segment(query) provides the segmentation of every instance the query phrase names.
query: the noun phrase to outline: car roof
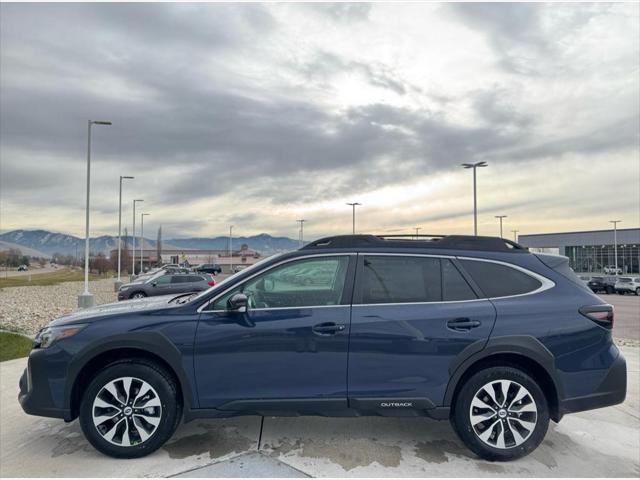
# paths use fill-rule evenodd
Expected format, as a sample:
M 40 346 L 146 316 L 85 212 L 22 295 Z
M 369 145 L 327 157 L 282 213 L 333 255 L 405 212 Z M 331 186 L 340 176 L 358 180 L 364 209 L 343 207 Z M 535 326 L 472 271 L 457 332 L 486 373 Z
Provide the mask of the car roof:
M 323 238 L 311 242 L 300 249 L 301 250 L 356 249 L 379 249 L 383 250 L 394 249 L 435 249 L 484 251 L 508 253 L 530 253 L 527 248 L 515 242 L 500 237 L 453 235 L 341 235 Z

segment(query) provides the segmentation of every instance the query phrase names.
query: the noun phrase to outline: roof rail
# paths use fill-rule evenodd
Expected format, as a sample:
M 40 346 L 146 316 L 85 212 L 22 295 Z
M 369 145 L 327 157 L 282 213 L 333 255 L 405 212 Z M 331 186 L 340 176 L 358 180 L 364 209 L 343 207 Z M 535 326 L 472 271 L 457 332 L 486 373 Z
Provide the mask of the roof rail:
M 527 248 L 513 241 L 498 237 L 455 235 L 433 235 L 429 234 L 411 235 L 366 235 L 341 235 L 322 238 L 311 242 L 300 249 L 307 250 L 329 248 L 379 248 L 383 247 L 406 248 L 436 248 L 466 250 L 495 251 L 508 252 L 528 252 Z

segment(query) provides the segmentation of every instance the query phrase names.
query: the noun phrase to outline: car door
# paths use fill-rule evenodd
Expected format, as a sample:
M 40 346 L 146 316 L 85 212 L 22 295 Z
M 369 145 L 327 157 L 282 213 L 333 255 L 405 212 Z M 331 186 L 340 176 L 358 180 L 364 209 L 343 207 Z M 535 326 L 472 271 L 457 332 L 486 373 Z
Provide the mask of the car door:
M 151 287 L 149 290 L 149 294 L 154 296 L 172 294 L 173 282 L 174 275 L 163 275 L 151 281 Z
M 455 259 L 419 255 L 359 254 L 352 318 L 349 358 L 348 387 L 350 405 L 356 409 L 392 412 L 403 409 L 428 409 L 442 404 L 452 365 L 457 355 L 475 342 L 487 340 L 495 320 L 495 309 L 487 299 L 480 299 L 457 267 Z
M 248 412 L 280 411 L 306 413 L 346 408 L 348 340 L 349 336 L 350 304 L 356 255 L 342 254 L 338 255 L 317 255 L 283 261 L 251 276 L 223 293 L 201 312 L 195 343 L 195 372 L 201 408 L 212 408 Z M 239 292 L 248 296 L 249 304 L 246 312 L 228 311 L 228 298 Z M 306 274 L 310 265 L 323 270 L 321 281 Z

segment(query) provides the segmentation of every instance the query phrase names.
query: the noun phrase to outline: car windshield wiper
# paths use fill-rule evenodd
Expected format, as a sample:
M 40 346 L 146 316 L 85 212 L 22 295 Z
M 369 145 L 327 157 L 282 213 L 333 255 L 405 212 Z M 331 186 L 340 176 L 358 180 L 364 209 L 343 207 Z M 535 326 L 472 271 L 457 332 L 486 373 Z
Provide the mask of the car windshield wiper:
M 171 299 L 168 303 L 172 303 L 175 302 L 179 304 L 181 304 L 188 303 L 194 296 L 198 295 L 199 292 L 194 292 L 192 293 L 191 293 L 179 295 Z M 188 298 L 183 298 L 186 297 Z

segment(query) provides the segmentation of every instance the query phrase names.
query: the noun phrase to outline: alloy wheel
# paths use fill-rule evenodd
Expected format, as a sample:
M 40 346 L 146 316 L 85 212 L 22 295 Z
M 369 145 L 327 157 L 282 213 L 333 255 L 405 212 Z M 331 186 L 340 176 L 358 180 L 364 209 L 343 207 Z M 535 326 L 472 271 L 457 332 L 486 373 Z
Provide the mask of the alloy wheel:
M 538 410 L 532 395 L 527 389 L 518 383 L 511 380 L 495 380 L 486 384 L 477 391 L 473 398 L 470 408 L 470 422 L 475 433 L 482 442 L 494 448 L 507 449 L 522 445 L 531 435 L 536 427 Z
M 94 425 L 101 436 L 109 442 L 115 445 L 126 447 L 138 445 L 146 441 L 156 432 L 162 417 L 162 408 L 160 398 L 155 389 L 145 381 L 135 377 L 121 377 L 110 381 L 101 388 L 94 400 L 92 408 L 92 416 Z

